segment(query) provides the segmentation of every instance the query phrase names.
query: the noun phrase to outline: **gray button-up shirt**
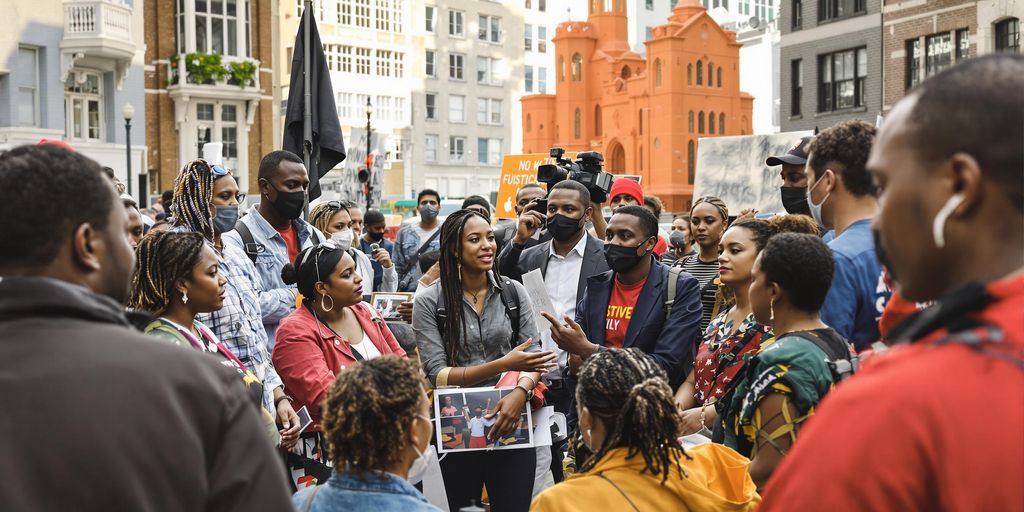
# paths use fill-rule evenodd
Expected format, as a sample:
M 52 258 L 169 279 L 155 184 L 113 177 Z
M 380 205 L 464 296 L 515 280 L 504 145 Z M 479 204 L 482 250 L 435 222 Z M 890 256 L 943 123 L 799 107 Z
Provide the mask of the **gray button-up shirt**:
M 533 342 L 526 351 L 540 352 L 540 339 L 536 325 L 533 305 L 523 285 L 515 281 L 511 281 L 518 294 L 520 311 L 518 339 L 513 342 L 511 325 L 499 288 L 492 275 L 482 315 L 478 316 L 472 304 L 463 297 L 461 305 L 466 322 L 464 336 L 457 361 L 450 363 L 443 336 L 438 327 L 437 314 L 439 301 L 443 303 L 440 280 L 420 290 L 414 301 L 413 327 L 423 366 L 432 385 L 437 386 L 439 373 L 448 366 L 461 367 L 475 366 L 496 360 L 508 353 L 514 347 L 532 338 Z M 490 386 L 498 383 L 499 375 L 474 385 L 477 386 Z M 446 311 L 451 308 L 445 304 Z

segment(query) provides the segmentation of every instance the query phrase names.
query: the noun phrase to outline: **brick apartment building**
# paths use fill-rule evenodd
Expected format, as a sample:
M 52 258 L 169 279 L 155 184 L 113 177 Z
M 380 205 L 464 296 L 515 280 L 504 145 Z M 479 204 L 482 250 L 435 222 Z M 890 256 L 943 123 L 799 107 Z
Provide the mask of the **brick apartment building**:
M 788 131 L 824 128 L 845 120 L 858 118 L 873 121 L 881 111 L 883 67 L 881 0 L 784 0 L 781 6 L 781 21 L 782 35 L 780 44 L 781 90 L 781 131 Z
M 271 0 L 144 0 L 146 137 L 149 153 L 150 190 L 159 191 L 171 189 L 175 175 L 184 163 L 201 156 L 201 146 L 207 142 L 224 142 L 224 164 L 233 170 L 243 193 L 256 191 L 256 169 L 262 155 L 274 149 L 273 128 L 271 86 L 273 61 Z

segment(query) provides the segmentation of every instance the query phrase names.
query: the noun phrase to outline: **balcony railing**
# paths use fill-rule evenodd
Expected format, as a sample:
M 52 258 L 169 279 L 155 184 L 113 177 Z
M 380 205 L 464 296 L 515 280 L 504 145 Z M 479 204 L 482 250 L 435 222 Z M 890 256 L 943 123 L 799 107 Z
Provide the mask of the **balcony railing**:
M 64 5 L 64 39 L 105 37 L 123 41 L 131 42 L 131 26 L 132 8 L 121 1 L 113 0 L 65 0 Z

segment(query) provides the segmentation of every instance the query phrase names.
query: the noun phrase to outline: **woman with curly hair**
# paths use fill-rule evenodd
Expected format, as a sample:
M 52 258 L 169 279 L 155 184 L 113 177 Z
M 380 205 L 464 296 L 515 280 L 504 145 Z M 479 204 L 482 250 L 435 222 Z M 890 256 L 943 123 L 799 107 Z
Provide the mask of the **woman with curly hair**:
M 292 498 L 296 509 L 313 512 L 344 511 L 348 510 L 422 512 L 438 512 L 408 480 L 421 475 L 426 468 L 427 455 L 433 430 L 430 414 L 430 402 L 425 391 L 424 382 L 415 363 L 395 356 L 387 356 L 358 362 L 338 376 L 324 402 L 323 430 L 335 472 L 324 484 L 297 492 Z
M 536 512 L 614 510 L 620 511 L 687 510 L 718 510 L 743 511 L 757 509 L 760 499 L 746 470 L 748 461 L 730 449 L 718 444 L 708 443 L 684 450 L 678 439 L 679 421 L 665 371 L 652 359 L 637 348 L 603 351 L 586 359 L 578 378 L 576 404 L 583 441 L 593 454 L 581 462 L 579 476 L 556 485 L 537 496 L 529 510 Z
M 780 215 L 767 220 L 745 219 L 736 222 L 722 235 L 719 259 L 721 287 L 719 292 L 727 306 L 708 326 L 699 347 L 692 371 L 675 395 L 682 415 L 683 434 L 692 434 L 704 429 L 705 433 L 713 433 L 712 439 L 718 441 L 722 439 L 721 429 L 715 429 L 715 420 L 723 413 L 718 401 L 730 388 L 743 367 L 747 355 L 756 353 L 761 344 L 772 337 L 771 328 L 757 321 L 752 314 L 748 292 L 752 277 L 753 262 L 771 237 L 781 232 L 817 233 L 818 227 L 808 216 L 792 215 Z

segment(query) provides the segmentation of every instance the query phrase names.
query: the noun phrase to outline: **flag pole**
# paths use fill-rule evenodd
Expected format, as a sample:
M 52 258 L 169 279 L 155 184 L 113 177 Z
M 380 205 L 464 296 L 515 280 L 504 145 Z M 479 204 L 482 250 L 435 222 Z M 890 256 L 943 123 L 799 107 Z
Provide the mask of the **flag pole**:
M 308 174 L 320 171 L 317 169 L 313 169 L 311 165 L 312 125 L 312 78 L 310 70 L 311 60 L 311 46 L 312 0 L 304 0 L 303 19 L 304 30 L 303 37 L 303 85 L 304 89 L 303 126 L 303 162 Z M 309 197 L 307 193 L 304 209 L 305 219 L 309 218 Z

